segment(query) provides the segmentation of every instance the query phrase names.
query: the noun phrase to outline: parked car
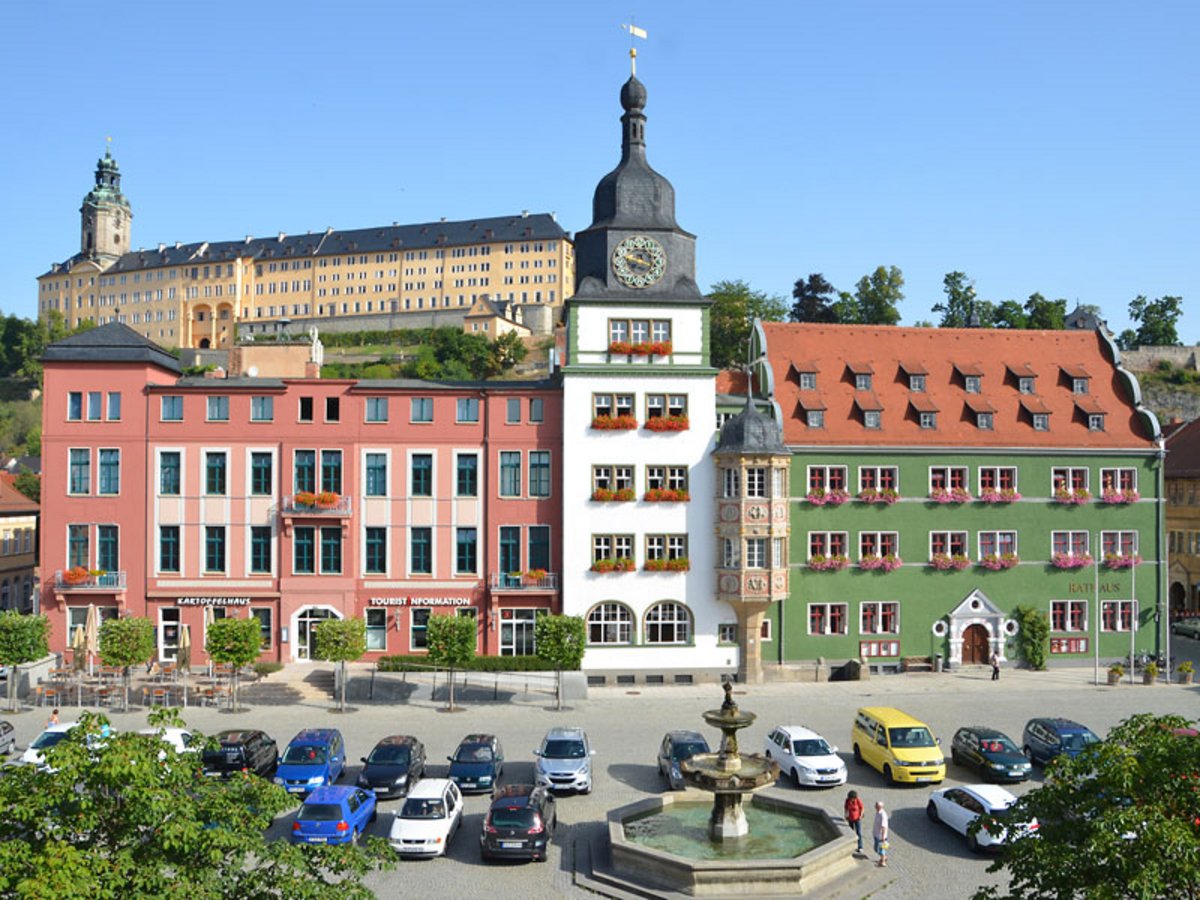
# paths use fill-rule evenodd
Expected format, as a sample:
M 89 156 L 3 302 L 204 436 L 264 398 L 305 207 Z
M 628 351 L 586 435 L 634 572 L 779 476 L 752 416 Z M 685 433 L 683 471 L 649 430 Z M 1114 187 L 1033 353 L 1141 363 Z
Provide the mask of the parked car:
M 224 730 L 216 735 L 217 747 L 203 750 L 202 761 L 204 775 L 228 777 L 236 773 L 252 773 L 269 779 L 275 772 L 278 764 L 278 749 L 275 740 L 261 730 Z
M 1025 758 L 1020 747 L 1005 734 L 988 726 L 969 726 L 958 729 L 952 740 L 951 752 L 953 762 L 957 765 L 973 768 L 984 778 L 1000 781 L 1023 781 L 1030 777 L 1032 766 L 1029 760 Z
M 13 725 L 6 720 L 0 720 L 0 755 L 6 756 L 15 750 L 15 734 Z
M 395 735 L 381 739 L 366 757 L 362 758 L 364 767 L 357 780 L 358 786 L 372 790 L 378 798 L 402 797 L 424 774 L 426 755 L 424 745 L 413 736 Z
M 1041 765 L 1045 765 L 1060 754 L 1064 754 L 1072 758 L 1078 755 L 1089 746 L 1100 741 L 1096 735 L 1083 725 L 1068 719 L 1043 717 L 1029 720 L 1024 728 L 1022 744 L 1024 753 L 1031 762 Z
M 669 789 L 682 790 L 688 786 L 681 772 L 680 763 L 695 755 L 712 752 L 704 736 L 695 731 L 669 731 L 660 742 L 657 758 L 658 771 L 667 781 Z
M 293 843 L 322 844 L 357 843 L 360 836 L 377 817 L 377 800 L 373 793 L 356 787 L 331 785 L 316 788 L 306 799 L 300 808 L 293 823 L 290 838 Z
M 343 774 L 345 763 L 344 741 L 338 729 L 306 729 L 298 733 L 289 744 L 279 761 L 274 782 L 282 786 L 290 793 L 306 795 L 318 787 L 334 784 Z
M 74 722 L 65 722 L 49 726 L 29 745 L 20 758 L 21 763 L 41 766 L 45 763 L 44 752 L 65 739 L 71 729 L 78 725 Z
M 853 755 L 856 762 L 869 764 L 882 773 L 887 780 L 893 782 L 942 782 L 945 776 L 945 760 L 939 746 L 940 741 L 934 737 L 927 725 L 897 709 L 888 707 L 868 707 L 857 710 L 852 730 Z
M 765 740 L 765 756 L 778 763 L 782 774 L 790 778 L 795 786 L 823 787 L 844 784 L 848 778 L 845 764 L 837 754 L 838 748 L 830 745 L 820 734 L 803 726 L 777 726 L 770 731 Z
M 143 735 L 159 737 L 173 748 L 176 753 L 196 752 L 197 748 L 193 734 L 187 729 L 175 727 L 164 727 L 162 728 L 153 728 L 141 729 L 138 733 Z
M 1037 820 L 1008 826 L 993 834 L 981 827 L 972 831 L 971 825 L 984 814 L 1000 819 L 1004 818 L 1006 811 L 1018 800 L 1012 793 L 997 785 L 981 784 L 939 789 L 932 792 L 926 810 L 931 821 L 942 823 L 965 837 L 968 847 L 974 852 L 985 850 L 996 850 L 1017 837 L 1035 833 L 1038 828 Z
M 1194 639 L 1200 639 L 1200 618 L 1192 617 L 1177 620 L 1171 623 L 1170 629 L 1171 634 L 1185 636 Z
M 535 764 L 535 778 L 538 784 L 554 790 L 573 790 L 586 794 L 591 792 L 593 785 L 591 758 L 594 754 L 585 730 L 578 727 L 554 727 L 547 732 L 539 749 L 533 751 L 538 760 Z
M 463 792 L 490 792 L 497 783 L 503 771 L 504 756 L 500 742 L 494 735 L 480 733 L 466 735 L 459 744 L 452 756 L 447 757 L 451 764 L 449 768 L 449 776 Z
M 549 844 L 557 823 L 555 799 L 549 788 L 527 784 L 504 786 L 497 791 L 484 820 L 480 840 L 481 854 L 484 859 L 505 858 L 518 858 L 546 862 Z
M 449 843 L 461 824 L 463 813 L 463 798 L 457 784 L 452 779 L 423 779 L 411 788 L 399 812 L 395 814 L 389 834 L 389 844 L 401 856 L 440 856 L 445 854 Z

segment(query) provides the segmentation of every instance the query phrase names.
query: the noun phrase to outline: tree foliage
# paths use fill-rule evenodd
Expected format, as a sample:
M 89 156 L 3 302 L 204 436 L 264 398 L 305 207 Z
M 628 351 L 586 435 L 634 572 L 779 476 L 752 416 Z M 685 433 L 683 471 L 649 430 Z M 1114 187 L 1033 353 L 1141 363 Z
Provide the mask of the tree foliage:
M 836 290 L 824 277 L 822 273 L 811 273 L 807 279 L 801 278 L 794 283 L 792 295 L 794 301 L 789 314 L 790 322 L 831 323 L 839 321 L 834 308 L 838 294 Z
M 586 647 L 586 623 L 581 616 L 541 615 L 535 621 L 535 643 L 537 655 L 553 664 L 556 671 L 556 707 L 562 709 L 562 671 L 567 670 L 576 670 L 580 667 Z
M 241 669 L 255 661 L 260 653 L 262 640 L 260 622 L 255 618 L 238 618 L 226 617 L 212 622 L 207 626 L 206 651 L 214 663 L 232 666 L 230 707 L 235 710 L 239 708 L 238 697 Z
M 992 313 L 992 327 L 1004 329 L 1026 329 L 1028 317 L 1022 304 L 1014 300 L 1006 300 L 994 305 Z
M 933 312 L 943 314 L 938 327 L 949 328 L 965 328 L 971 324 L 971 317 L 975 310 L 975 295 L 974 282 L 961 271 L 953 271 L 945 275 L 943 281 L 943 289 L 946 299 L 935 304 L 931 308 Z
M 1031 668 L 1039 671 L 1045 669 L 1049 645 L 1050 623 L 1045 612 L 1023 605 L 1018 605 L 1013 612 L 1013 617 L 1018 625 L 1017 641 L 1020 654 Z
M 344 711 L 347 679 L 346 672 L 347 663 L 358 660 L 366 651 L 366 632 L 365 621 L 361 618 L 349 618 L 345 619 L 327 619 L 316 625 L 314 654 L 316 658 L 339 663 L 340 675 L 339 709 Z
M 1043 785 L 1025 794 L 1005 815 L 1007 822 L 1039 821 L 1037 837 L 1017 839 L 988 871 L 1005 871 L 1010 880 L 1006 887 L 989 886 L 976 891 L 975 900 L 1060 900 L 1064 898 L 1101 898 L 1105 900 L 1193 900 L 1200 897 L 1200 736 L 1178 732 L 1196 727 L 1183 717 L 1138 714 L 1119 724 L 1105 739 L 1074 759 L 1059 757 L 1049 768 Z M 985 817 L 981 827 L 1001 827 L 1001 823 Z
M 781 321 L 788 310 L 783 298 L 753 289 L 743 280 L 726 281 L 714 283 L 708 292 L 712 302 L 710 309 L 710 360 L 713 367 L 728 368 L 746 362 L 747 347 L 754 318 L 770 321 Z
M 69 327 L 63 314 L 56 310 L 52 310 L 39 320 L 29 320 L 10 314 L 0 319 L 0 377 L 15 377 L 39 379 L 42 371 L 41 359 L 47 346 L 56 341 L 74 334 L 89 330 L 95 324 L 90 320 L 85 320 L 73 328 Z
M 1178 321 L 1182 314 L 1182 297 L 1166 296 L 1150 301 L 1142 294 L 1129 303 L 1129 318 L 1138 325 L 1134 339 L 1134 346 L 1172 346 L 1180 344 L 1177 328 Z
M 6 770 L 0 781 L 0 897 L 71 898 L 210 900 L 277 897 L 319 900 L 367 900 L 374 895 L 360 880 L 370 870 L 392 866 L 394 855 L 383 839 L 370 837 L 358 846 L 304 846 L 265 837 L 275 817 L 295 803 L 282 788 L 254 775 L 226 780 L 201 777 L 199 753 L 178 754 L 156 736 L 123 731 L 97 741 L 108 724 L 104 717 L 86 712 L 65 740 L 46 751 L 47 768 L 20 765 Z M 148 719 L 153 727 L 182 726 L 174 710 L 156 710 Z
M 454 671 L 466 665 L 474 658 L 477 639 L 477 624 L 475 618 L 455 615 L 431 615 L 428 622 L 426 634 L 429 661 L 435 665 L 448 669 L 448 681 L 447 710 L 455 710 L 454 687 Z
M 461 328 L 447 327 L 390 331 L 322 334 L 322 342 L 327 346 L 353 347 L 380 344 L 416 348 L 407 359 L 398 362 L 393 358 L 347 363 L 330 362 L 322 366 L 322 377 L 343 378 L 416 378 L 426 380 L 482 380 L 505 374 L 526 358 L 528 351 L 522 339 L 515 332 L 503 335 L 491 342 L 485 335 L 463 332 Z
M 1025 327 L 1029 329 L 1044 330 L 1064 330 L 1068 302 L 1064 299 L 1048 300 L 1039 293 L 1034 293 L 1029 297 L 1024 306 L 1026 321 Z
M 23 495 L 32 500 L 40 503 L 41 475 L 31 472 L 20 472 L 14 478 L 13 484 Z
M 897 306 L 904 298 L 903 288 L 904 280 L 901 270 L 895 266 L 888 267 L 879 266 L 871 273 L 862 277 L 857 283 L 853 299 L 857 323 L 875 325 L 895 325 L 900 321 L 901 315 Z
M 99 633 L 99 654 L 104 664 L 121 667 L 123 671 L 123 693 L 124 707 L 129 707 L 130 666 L 147 664 L 155 655 L 155 628 L 150 619 L 141 617 L 108 618 L 101 625 Z
M 26 615 L 14 610 L 0 611 L 0 665 L 14 667 L 43 658 L 48 654 L 49 621 L 45 615 Z M 12 671 L 7 680 L 9 708 L 14 710 L 18 708 L 15 694 L 18 680 L 16 673 Z

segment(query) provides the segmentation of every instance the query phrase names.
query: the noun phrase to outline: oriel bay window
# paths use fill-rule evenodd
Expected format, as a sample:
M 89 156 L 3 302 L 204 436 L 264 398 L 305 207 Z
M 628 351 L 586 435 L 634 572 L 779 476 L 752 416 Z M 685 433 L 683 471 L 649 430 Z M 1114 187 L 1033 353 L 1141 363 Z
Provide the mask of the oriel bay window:
M 321 570 L 323 574 L 340 574 L 342 570 L 342 531 L 339 526 L 320 528 L 321 552 Z
M 898 621 L 899 603 L 892 601 L 884 602 L 863 602 L 860 607 L 860 633 L 865 634 L 899 634 L 899 628 Z
M 1051 631 L 1066 632 L 1083 632 L 1087 630 L 1087 600 L 1052 600 L 1050 605 L 1051 611 Z
M 848 621 L 847 604 L 841 603 L 811 603 L 808 607 L 808 634 L 815 635 L 848 634 Z
M 369 574 L 382 574 L 387 572 L 387 527 L 366 527 L 364 537 L 364 571 Z
M 736 468 L 723 469 L 723 486 L 722 497 L 729 499 L 740 498 L 740 470 Z
M 1137 616 L 1137 605 L 1135 600 L 1108 600 L 1101 602 L 1101 630 L 1108 632 L 1129 632 L 1134 630 Z
M 301 492 L 316 493 L 316 450 L 303 449 L 294 451 L 294 490 L 297 494 Z
M 315 528 L 306 526 L 296 526 L 293 531 L 293 574 L 314 574 L 316 570 L 315 537 Z
M 322 450 L 321 455 L 321 488 L 322 492 L 342 493 L 342 450 Z
M 751 537 L 745 539 L 745 567 L 751 569 L 759 569 L 766 568 L 768 564 L 767 553 L 768 539 Z
M 809 558 L 817 557 L 848 556 L 848 532 L 809 532 Z

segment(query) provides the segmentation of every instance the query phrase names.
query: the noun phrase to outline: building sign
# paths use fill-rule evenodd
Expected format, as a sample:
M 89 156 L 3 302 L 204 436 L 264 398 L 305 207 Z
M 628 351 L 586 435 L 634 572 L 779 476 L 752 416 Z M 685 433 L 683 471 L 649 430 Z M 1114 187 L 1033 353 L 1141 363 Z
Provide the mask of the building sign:
M 240 607 L 249 606 L 252 599 L 248 596 L 228 597 L 192 596 L 175 598 L 173 602 L 180 606 L 203 606 Z
M 370 606 L 419 607 L 426 607 L 445 606 L 460 607 L 475 606 L 475 601 L 469 597 L 371 597 L 368 602 Z

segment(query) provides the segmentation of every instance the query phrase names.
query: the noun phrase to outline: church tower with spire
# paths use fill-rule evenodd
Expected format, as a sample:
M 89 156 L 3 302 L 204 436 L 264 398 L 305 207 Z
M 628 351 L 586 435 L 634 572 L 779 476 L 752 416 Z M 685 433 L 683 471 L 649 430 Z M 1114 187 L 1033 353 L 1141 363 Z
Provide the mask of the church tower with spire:
M 567 340 L 564 363 L 563 612 L 586 618 L 588 641 L 583 667 L 591 675 L 644 677 L 669 681 L 723 673 L 738 668 L 737 613 L 728 603 L 718 601 L 713 583 L 715 483 L 710 459 L 715 430 L 715 371 L 709 363 L 708 300 L 700 293 L 695 276 L 695 237 L 676 223 L 674 186 L 648 164 L 646 149 L 647 87 L 633 74 L 620 90 L 622 147 L 619 165 L 600 180 L 594 192 L 592 224 L 576 235 L 576 292 L 566 305 Z
M 130 204 L 121 191 L 119 166 L 111 154 L 111 148 L 106 148 L 106 153 L 97 163 L 94 188 L 85 196 L 81 209 L 81 238 L 80 253 L 86 257 L 106 262 L 114 260 L 129 250 L 132 215 Z

